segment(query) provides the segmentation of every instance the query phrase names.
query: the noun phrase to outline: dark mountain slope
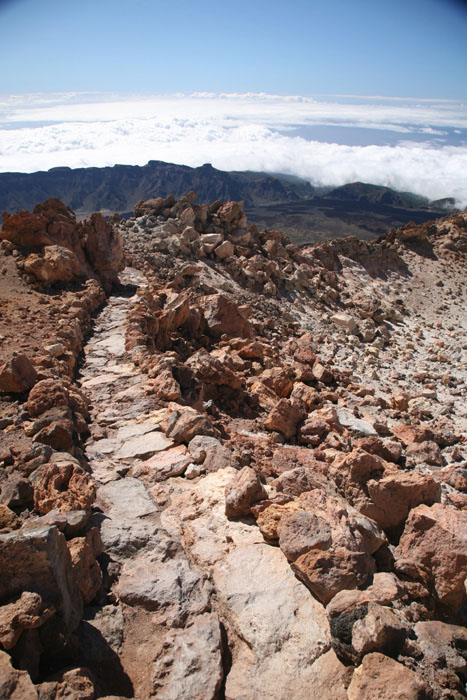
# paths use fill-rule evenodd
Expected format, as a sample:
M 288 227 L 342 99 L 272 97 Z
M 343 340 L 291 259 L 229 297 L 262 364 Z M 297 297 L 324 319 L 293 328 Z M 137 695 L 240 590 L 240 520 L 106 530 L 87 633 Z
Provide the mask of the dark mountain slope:
M 209 163 L 197 168 L 150 160 L 145 166 L 117 165 L 112 167 L 71 169 L 64 167 L 33 173 L 0 173 L 0 213 L 32 209 L 35 203 L 56 196 L 68 205 L 82 218 L 95 211 L 128 215 L 138 201 L 156 196 L 174 195 L 178 198 L 190 190 L 197 192 L 197 203 L 208 203 L 218 199 L 224 201 L 243 201 L 250 222 L 259 226 L 283 230 L 297 243 L 304 244 L 352 234 L 360 238 L 373 239 L 390 228 L 403 225 L 410 221 L 421 223 L 446 213 L 446 203 L 441 202 L 435 206 L 417 195 L 396 192 L 388 188 L 358 182 L 332 189 L 315 188 L 305 180 L 291 176 L 248 171 L 240 172 L 226 172 L 213 168 Z

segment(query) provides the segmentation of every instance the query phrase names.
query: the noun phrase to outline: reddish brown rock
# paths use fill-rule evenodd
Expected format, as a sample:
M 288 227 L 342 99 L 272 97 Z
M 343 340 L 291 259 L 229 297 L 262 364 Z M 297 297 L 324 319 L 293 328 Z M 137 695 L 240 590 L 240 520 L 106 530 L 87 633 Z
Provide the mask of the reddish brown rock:
M 180 386 L 174 378 L 170 368 L 164 368 L 159 372 L 158 372 L 154 380 L 151 381 L 151 393 L 154 393 L 158 397 L 165 400 L 172 401 L 177 400 L 181 395 L 181 391 Z
M 0 580 L 0 600 L 11 599 L 18 596 L 24 591 L 30 591 L 40 595 L 45 606 L 49 607 L 53 606 L 64 627 L 65 634 L 69 634 L 77 627 L 82 615 L 82 601 L 77 584 L 73 576 L 71 561 L 64 536 L 54 527 L 36 527 L 30 531 L 22 530 L 7 534 L 0 535 L 0 569 L 2 573 Z
M 63 385 L 61 381 L 56 379 L 45 379 L 36 383 L 28 395 L 27 408 L 30 417 L 36 417 L 48 410 L 60 406 L 68 406 L 69 398 L 67 389 Z
M 306 413 L 300 404 L 291 401 L 283 397 L 274 407 L 269 414 L 264 423 L 265 427 L 269 430 L 282 433 L 286 439 L 290 439 L 296 435 L 298 424 L 305 418 Z
M 391 432 L 406 446 L 416 443 L 420 443 L 429 440 L 433 440 L 433 433 L 431 429 L 426 426 L 418 425 L 399 425 L 392 427 Z
M 337 455 L 330 467 L 330 472 L 342 494 L 362 513 L 374 520 L 385 529 L 394 527 L 403 522 L 412 508 L 422 503 L 431 505 L 440 499 L 440 486 L 430 475 L 413 472 L 408 473 L 396 469 L 377 456 L 358 448 L 347 454 Z
M 432 506 L 421 505 L 411 511 L 395 554 L 396 558 L 396 570 L 428 586 L 437 599 L 455 614 L 466 599 L 465 581 L 467 574 L 467 514 L 439 503 Z
M 431 475 L 417 473 L 395 472 L 389 474 L 378 481 L 374 480 L 367 482 L 368 493 L 374 505 L 378 512 L 375 511 L 373 517 L 383 529 L 394 527 L 403 522 L 411 509 L 421 504 L 431 505 L 440 501 L 441 493 L 440 484 L 435 481 Z
M 46 622 L 55 612 L 53 606 L 45 608 L 41 597 L 38 593 L 28 592 L 24 592 L 16 601 L 0 607 L 0 643 L 6 651 L 11 649 L 15 646 L 24 630 L 29 629 L 36 629 Z
M 298 496 L 302 493 L 313 489 L 322 487 L 324 481 L 318 470 L 314 471 L 311 467 L 303 466 L 283 472 L 283 473 L 271 483 L 277 491 L 283 493 L 288 496 Z
M 382 654 L 376 652 L 366 655 L 362 664 L 355 671 L 347 692 L 349 700 L 426 700 L 427 690 L 424 680 L 412 671 L 396 661 Z
M 216 437 L 218 436 L 218 432 L 213 426 L 209 417 L 194 410 L 181 406 L 180 410 L 176 410 L 170 415 L 166 432 L 167 437 L 171 438 L 176 444 L 187 443 L 197 435 L 206 435 Z
M 289 562 L 293 562 L 301 556 L 311 550 L 326 550 L 331 546 L 332 542 L 331 530 L 325 520 L 314 515 L 306 511 L 299 511 L 286 516 L 282 519 L 280 527 L 279 540 L 279 545 Z
M 314 366 L 312 372 L 314 377 L 319 381 L 323 382 L 324 384 L 328 384 L 332 382 L 333 378 L 332 372 L 328 368 L 318 361 Z
M 408 445 L 406 449 L 406 454 L 411 457 L 415 458 L 419 462 L 425 463 L 436 466 L 443 466 L 443 460 L 440 448 L 437 443 L 432 440 L 427 440 L 420 443 L 413 443 Z
M 256 502 L 267 498 L 267 493 L 258 476 L 252 468 L 245 466 L 238 473 L 231 484 L 226 487 L 225 502 L 225 512 L 228 517 L 236 517 L 249 514 L 251 506 Z
M 47 284 L 52 284 L 58 282 L 69 282 L 79 277 L 81 270 L 79 261 L 72 251 L 61 246 L 53 245 L 44 247 L 42 256 L 34 253 L 29 255 L 24 262 L 24 267 L 25 271 L 34 276 L 38 280 Z
M 66 698 L 68 700 L 94 700 L 96 696 L 94 684 L 94 679 L 90 671 L 86 668 L 74 668 L 52 675 L 47 681 L 40 684 L 38 686 L 40 700 L 61 700 Z
M 21 526 L 21 521 L 9 507 L 5 505 L 0 505 L 0 533 L 10 532 L 17 529 Z
M 229 367 L 214 356 L 203 349 L 192 355 L 184 365 L 188 367 L 193 371 L 197 380 L 210 384 L 226 386 L 234 390 L 240 389 L 242 382 L 241 377 L 237 376 Z
M 75 510 L 87 510 L 95 500 L 96 487 L 91 476 L 81 468 L 71 463 L 47 464 L 42 467 L 40 477 L 34 488 L 34 506 L 36 511 L 42 514 L 46 514 L 51 510 L 56 508 L 63 512 Z
M 86 537 L 76 537 L 67 543 L 71 558 L 73 573 L 77 582 L 85 605 L 89 604 L 98 592 L 102 582 L 102 571 L 96 559 L 102 552 L 103 548 L 99 532 L 95 527 L 87 532 Z
M 202 298 L 201 304 L 208 332 L 211 337 L 218 338 L 224 334 L 231 337 L 253 338 L 253 331 L 251 325 L 241 314 L 236 303 L 232 300 L 220 294 L 215 294 Z
M 302 402 L 307 410 L 310 411 L 317 407 L 321 402 L 320 396 L 319 392 L 315 389 L 302 382 L 296 382 L 293 387 L 291 398 L 296 399 Z
M 260 381 L 275 392 L 276 395 L 281 398 L 288 397 L 293 387 L 293 372 L 290 368 L 275 367 L 265 370 L 259 377 Z
M 72 421 L 66 418 L 51 421 L 48 425 L 40 429 L 34 436 L 34 441 L 40 443 L 47 445 L 58 451 L 69 451 L 73 445 L 73 438 L 75 427 Z
M 347 588 L 354 588 L 365 585 L 375 570 L 375 562 L 371 556 L 363 552 L 355 552 L 345 549 L 338 548 L 326 551 L 312 550 L 299 557 L 292 565 L 294 572 L 321 602 L 325 605 L 340 591 Z
M 9 393 L 22 393 L 31 389 L 37 380 L 37 373 L 28 357 L 24 354 L 14 352 L 9 359 L 0 365 L 0 392 Z
M 17 670 L 12 666 L 10 656 L 5 652 L 0 650 L 0 697 L 4 700 L 39 700 L 38 695 L 29 675 L 26 671 Z
M 407 624 L 388 607 L 370 601 L 365 617 L 355 622 L 352 628 L 352 647 L 360 658 L 364 655 L 373 652 L 378 652 L 390 654 L 394 656 L 401 648 L 407 633 Z
M 104 288 L 109 291 L 112 285 L 118 282 L 118 272 L 124 268 L 123 258 L 122 241 L 121 237 L 105 219 L 103 215 L 99 213 L 93 213 L 90 218 L 82 222 L 80 234 L 84 244 L 84 249 L 91 266 L 103 284 Z

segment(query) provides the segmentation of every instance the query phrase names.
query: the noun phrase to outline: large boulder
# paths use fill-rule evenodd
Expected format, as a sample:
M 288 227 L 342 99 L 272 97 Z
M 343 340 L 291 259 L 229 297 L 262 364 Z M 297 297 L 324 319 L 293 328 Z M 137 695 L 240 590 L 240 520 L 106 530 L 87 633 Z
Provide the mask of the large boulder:
M 427 688 L 422 678 L 412 671 L 396 661 L 380 653 L 371 653 L 364 657 L 362 665 L 355 670 L 348 691 L 348 700 L 425 700 Z
M 245 466 L 236 475 L 233 481 L 226 489 L 226 501 L 225 510 L 227 517 L 236 517 L 250 514 L 250 508 L 256 502 L 267 498 L 267 493 L 258 476 L 252 468 Z
M 2 573 L 0 580 L 0 604 L 26 591 L 39 594 L 44 604 L 49 607 L 53 606 L 62 622 L 65 633 L 69 634 L 77 627 L 82 615 L 82 601 L 79 589 L 73 574 L 72 564 L 64 535 L 58 531 L 56 527 L 41 527 L 28 531 L 21 531 L 0 535 L 0 569 Z
M 264 423 L 265 426 L 268 430 L 282 433 L 286 439 L 290 439 L 296 436 L 298 424 L 306 418 L 306 411 L 301 403 L 284 398 L 282 398 L 271 410 Z
M 91 475 L 71 461 L 58 464 L 48 463 L 39 468 L 34 482 L 34 505 L 37 512 L 45 514 L 56 508 L 64 512 L 89 509 L 94 501 L 96 492 L 96 487 Z
M 74 252 L 66 248 L 55 245 L 45 246 L 41 256 L 34 253 L 28 256 L 24 263 L 24 270 L 38 279 L 38 280 L 47 284 L 52 284 L 58 282 L 69 282 L 79 277 L 81 271 L 79 261 Z
M 123 257 L 123 245 L 121 237 L 105 219 L 100 213 L 93 213 L 90 218 L 86 220 L 81 224 L 82 230 L 81 234 L 84 239 L 84 249 L 91 265 L 97 275 L 102 282 L 105 289 L 109 291 L 112 285 L 118 281 L 118 272 L 124 268 Z
M 441 488 L 431 475 L 414 472 L 402 472 L 375 454 L 371 454 L 357 447 L 352 452 L 339 454 L 330 465 L 330 473 L 343 496 L 362 513 L 376 521 L 383 529 L 390 529 L 403 523 L 411 509 L 423 503 L 430 505 L 440 500 Z
M 467 573 L 467 513 L 436 502 L 432 507 L 421 505 L 411 511 L 398 546 L 395 551 L 396 561 L 395 566 L 397 571 L 412 579 L 419 581 L 429 588 L 442 605 L 455 614 L 467 598 L 465 584 Z
M 240 312 L 236 303 L 232 300 L 220 294 L 214 294 L 205 297 L 201 300 L 200 305 L 204 315 L 208 334 L 214 338 L 218 338 L 224 334 L 232 337 L 253 338 L 253 330 L 250 324 Z
M 325 489 L 316 489 L 301 494 L 297 499 L 285 504 L 272 504 L 259 513 L 257 523 L 264 537 L 271 542 L 278 541 L 280 548 L 290 562 L 295 573 L 322 603 L 327 604 L 339 591 L 363 586 L 374 572 L 376 567 L 373 555 L 386 541 L 385 535 L 374 522 L 359 513 L 338 496 L 326 493 Z
M 9 655 L 3 651 L 0 651 L 0 697 L 4 700 L 38 700 L 38 695 L 29 675 L 26 671 L 18 670 L 12 666 Z
M 11 393 L 22 393 L 32 388 L 37 380 L 37 373 L 28 357 L 25 354 L 13 352 L 9 358 L 0 365 L 0 392 Z

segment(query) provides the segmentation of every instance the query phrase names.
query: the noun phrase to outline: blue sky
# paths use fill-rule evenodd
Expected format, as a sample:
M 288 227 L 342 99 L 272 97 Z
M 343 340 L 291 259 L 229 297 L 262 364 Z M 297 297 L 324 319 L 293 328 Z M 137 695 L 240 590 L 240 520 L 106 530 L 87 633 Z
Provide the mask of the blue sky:
M 340 185 L 358 180 L 419 193 L 431 199 L 454 196 L 460 206 L 467 206 L 467 11 L 465 2 L 446 0 L 242 0 L 228 3 L 218 0 L 182 0 L 172 3 L 147 0 L 0 0 L 0 171 L 30 172 L 58 166 L 80 167 L 113 165 L 119 163 L 143 165 L 151 159 L 197 166 L 207 162 L 222 170 L 256 170 L 294 174 L 318 185 Z
M 450 0 L 240 0 L 228 3 L 222 0 L 179 0 L 175 2 L 151 0 L 0 0 L 1 62 L 0 94 L 54 91 L 185 92 L 197 91 L 260 92 L 307 95 L 344 94 L 467 99 L 467 12 L 463 3 Z

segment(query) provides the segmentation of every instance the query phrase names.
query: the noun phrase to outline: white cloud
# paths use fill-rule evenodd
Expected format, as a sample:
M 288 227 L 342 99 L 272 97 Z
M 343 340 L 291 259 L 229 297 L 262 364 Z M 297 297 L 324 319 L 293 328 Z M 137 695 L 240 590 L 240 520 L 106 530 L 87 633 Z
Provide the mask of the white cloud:
M 391 100 L 358 104 L 356 99 L 351 103 L 296 96 L 209 94 L 145 97 L 100 96 L 71 93 L 65 96 L 57 95 L 18 96 L 0 100 L 0 123 L 8 127 L 0 131 L 0 170 L 30 172 L 62 165 L 77 167 L 112 165 L 116 163 L 143 164 L 152 159 L 198 166 L 208 161 L 221 170 L 259 170 L 296 174 L 318 184 L 337 185 L 359 180 L 420 193 L 432 198 L 454 196 L 462 206 L 467 206 L 467 147 L 442 145 L 437 142 L 400 142 L 395 145 L 348 146 L 309 140 L 294 134 L 293 127 L 320 125 L 355 126 L 411 134 L 443 135 L 439 128 L 467 129 L 467 114 L 462 104 L 456 102 Z

